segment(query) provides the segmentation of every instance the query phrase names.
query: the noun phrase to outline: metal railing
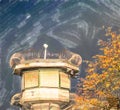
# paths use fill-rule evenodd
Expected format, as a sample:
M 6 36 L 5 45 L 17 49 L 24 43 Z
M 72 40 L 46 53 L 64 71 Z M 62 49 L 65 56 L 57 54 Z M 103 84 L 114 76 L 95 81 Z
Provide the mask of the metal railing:
M 28 50 L 24 51 L 15 53 L 11 56 L 10 61 L 9 63 L 11 67 L 13 67 L 18 64 L 23 63 L 24 61 L 37 59 L 64 59 L 73 64 L 77 66 L 80 66 L 81 62 L 82 64 L 82 59 L 80 55 L 72 52 L 68 50 L 64 49 L 64 50 L 58 53 L 54 53 L 47 51 L 46 54 L 46 58 L 44 56 L 44 51 L 40 50 L 42 51 Z

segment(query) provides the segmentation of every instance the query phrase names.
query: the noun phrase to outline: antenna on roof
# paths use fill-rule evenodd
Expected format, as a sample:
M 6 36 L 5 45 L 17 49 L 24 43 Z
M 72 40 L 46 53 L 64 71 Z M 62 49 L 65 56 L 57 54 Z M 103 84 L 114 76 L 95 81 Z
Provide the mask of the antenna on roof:
M 44 59 L 46 59 L 47 55 L 47 50 L 48 46 L 49 45 L 45 44 L 42 46 L 45 48 L 44 53 Z

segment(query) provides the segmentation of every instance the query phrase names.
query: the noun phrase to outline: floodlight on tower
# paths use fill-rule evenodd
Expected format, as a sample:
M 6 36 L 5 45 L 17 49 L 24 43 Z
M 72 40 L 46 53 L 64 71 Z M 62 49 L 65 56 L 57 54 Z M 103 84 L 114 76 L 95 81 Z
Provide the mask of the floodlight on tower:
M 47 50 L 48 46 L 49 45 L 45 44 L 43 45 L 45 50 L 44 51 L 44 59 L 46 59 L 47 55 Z

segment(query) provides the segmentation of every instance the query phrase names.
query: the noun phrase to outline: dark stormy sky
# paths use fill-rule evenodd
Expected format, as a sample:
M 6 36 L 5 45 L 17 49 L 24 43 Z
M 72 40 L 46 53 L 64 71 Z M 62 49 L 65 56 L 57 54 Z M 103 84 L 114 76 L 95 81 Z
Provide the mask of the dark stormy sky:
M 11 55 L 15 52 L 31 48 L 40 49 L 44 42 L 48 44 L 50 49 L 58 52 L 64 48 L 66 48 L 81 55 L 83 59 L 88 59 L 90 60 L 92 56 L 99 53 L 97 43 L 98 39 L 104 39 L 104 35 L 105 33 L 102 27 L 104 26 L 106 27 L 110 26 L 115 29 L 119 29 L 120 25 L 120 0 L 0 0 L 0 60 L 0 67 L 1 65 L 0 72 L 0 109 L 4 110 L 8 110 L 8 108 L 12 108 L 12 110 L 17 110 L 17 109 L 9 106 L 10 97 L 16 92 L 18 92 L 20 88 L 19 78 L 15 79 L 11 73 L 13 71 L 9 67 L 8 63 Z M 81 69 L 81 76 L 85 76 L 84 75 L 85 66 L 83 62 Z

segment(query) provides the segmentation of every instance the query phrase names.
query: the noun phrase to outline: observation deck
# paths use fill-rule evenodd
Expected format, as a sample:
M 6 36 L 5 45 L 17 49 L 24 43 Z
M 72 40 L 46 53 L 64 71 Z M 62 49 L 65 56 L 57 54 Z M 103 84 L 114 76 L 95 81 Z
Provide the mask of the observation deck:
M 13 70 L 14 75 L 18 75 L 21 76 L 22 80 L 21 87 L 21 92 L 17 94 L 14 95 L 11 100 L 11 104 L 14 105 L 19 106 L 24 109 L 35 110 L 64 110 L 65 108 L 69 108 L 70 105 L 71 107 L 72 100 L 70 99 L 71 79 L 73 77 L 78 73 L 79 73 L 79 67 L 82 61 L 81 57 L 77 54 L 73 53 L 69 51 L 64 51 L 64 54 L 54 54 L 56 55 L 49 53 L 50 54 L 45 53 L 45 56 L 41 57 L 39 52 L 29 52 L 27 53 L 23 52 L 15 53 L 11 56 L 10 61 L 10 65 Z M 65 110 L 69 110 L 71 109 L 67 109 Z

